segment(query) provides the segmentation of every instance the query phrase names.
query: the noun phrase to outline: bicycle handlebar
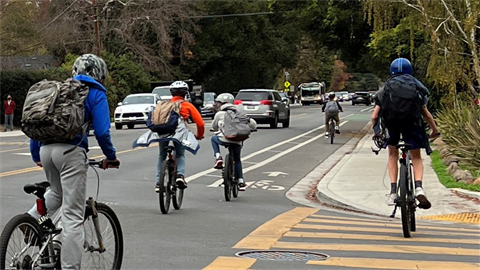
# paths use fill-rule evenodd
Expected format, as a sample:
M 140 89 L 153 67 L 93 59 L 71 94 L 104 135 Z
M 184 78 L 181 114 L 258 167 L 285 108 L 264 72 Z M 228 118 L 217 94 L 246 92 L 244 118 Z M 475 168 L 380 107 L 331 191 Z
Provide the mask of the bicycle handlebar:
M 101 160 L 89 159 L 88 164 L 93 167 L 94 166 L 103 169 L 107 169 L 103 167 L 104 159 Z M 106 163 L 107 167 L 107 168 L 114 167 L 118 168 L 120 164 L 120 162 L 118 161 L 110 161 Z

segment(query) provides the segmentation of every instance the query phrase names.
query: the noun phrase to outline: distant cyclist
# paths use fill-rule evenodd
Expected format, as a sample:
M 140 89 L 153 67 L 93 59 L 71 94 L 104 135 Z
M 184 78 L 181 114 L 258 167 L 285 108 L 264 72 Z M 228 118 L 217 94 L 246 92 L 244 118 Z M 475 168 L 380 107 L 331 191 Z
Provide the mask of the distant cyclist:
M 245 191 L 246 185 L 243 176 L 243 170 L 241 160 L 241 154 L 242 142 L 236 141 L 227 140 L 223 134 L 224 121 L 226 112 L 229 109 L 236 110 L 236 107 L 232 104 L 234 100 L 234 95 L 227 93 L 223 93 L 218 96 L 215 100 L 220 109 L 215 115 L 214 119 L 212 123 L 212 130 L 217 133 L 212 137 L 211 141 L 214 154 L 216 161 L 214 167 L 215 169 L 219 169 L 223 168 L 223 160 L 220 151 L 219 145 L 226 146 L 228 145 L 232 151 L 233 155 L 235 172 L 235 176 L 238 180 L 239 186 L 239 191 Z M 257 128 L 257 124 L 254 119 L 250 119 L 250 127 L 253 131 Z
M 334 92 L 330 92 L 328 95 L 329 101 L 325 102 L 322 108 L 322 112 L 325 112 L 325 137 L 329 138 L 329 120 L 333 118 L 335 122 L 335 133 L 339 134 L 340 133 L 339 126 L 340 123 L 339 112 L 343 112 L 343 110 L 339 103 L 335 99 L 336 96 Z
M 391 63 L 390 70 L 391 77 L 385 82 L 385 86 L 378 92 L 375 98 L 376 105 L 372 114 L 372 122 L 375 128 L 376 133 L 380 132 L 377 125 L 379 123 L 378 118 L 381 117 L 382 123 L 388 131 L 389 137 L 386 142 L 389 156 L 388 163 L 388 168 L 391 185 L 391 190 L 386 202 L 389 205 L 395 205 L 395 201 L 397 197 L 398 159 L 398 151 L 396 147 L 400 139 L 401 134 L 404 142 L 411 145 L 410 150 L 410 155 L 413 166 L 415 185 L 415 194 L 420 208 L 428 209 L 432 206 L 428 200 L 422 187 L 423 169 L 424 171 L 420 149 L 422 148 L 429 149 L 429 144 L 427 135 L 423 126 L 422 115 L 430 127 L 432 132 L 430 137 L 438 136 L 439 132 L 434 120 L 431 114 L 426 107 L 428 99 L 429 91 L 422 83 L 412 76 L 413 70 L 410 61 L 404 58 L 398 58 Z M 411 99 L 405 98 L 412 95 Z
M 183 81 L 175 81 L 170 86 L 170 90 L 172 97 L 171 102 L 181 102 L 180 111 L 181 118 L 185 121 L 190 117 L 191 117 L 197 128 L 197 132 L 195 138 L 199 140 L 203 138 L 204 134 L 204 122 L 198 110 L 189 102 L 185 101 L 185 97 L 189 89 L 188 84 Z M 184 154 L 185 150 L 181 143 L 177 141 L 173 141 L 175 149 L 177 167 L 176 184 L 181 189 L 187 188 L 187 183 L 185 180 L 185 158 Z M 167 153 L 164 149 L 168 146 L 169 141 L 161 141 L 159 144 L 159 155 L 157 163 L 157 170 L 155 191 L 158 193 L 160 189 L 160 174 L 162 162 L 166 159 Z

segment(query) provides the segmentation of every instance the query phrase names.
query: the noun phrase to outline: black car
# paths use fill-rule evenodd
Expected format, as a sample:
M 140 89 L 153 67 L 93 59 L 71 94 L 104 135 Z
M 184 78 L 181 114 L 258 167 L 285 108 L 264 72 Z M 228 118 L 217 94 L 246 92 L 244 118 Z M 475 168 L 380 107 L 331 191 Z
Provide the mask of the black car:
M 355 92 L 352 99 L 352 105 L 360 104 L 364 104 L 367 106 L 371 105 L 371 97 L 369 92 Z

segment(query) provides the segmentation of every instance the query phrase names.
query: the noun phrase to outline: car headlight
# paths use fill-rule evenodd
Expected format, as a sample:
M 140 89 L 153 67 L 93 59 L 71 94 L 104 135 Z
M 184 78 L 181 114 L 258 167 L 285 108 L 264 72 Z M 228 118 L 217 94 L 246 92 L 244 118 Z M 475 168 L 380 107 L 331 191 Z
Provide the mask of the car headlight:
M 122 112 L 122 108 L 120 107 L 118 107 L 115 109 L 115 113 L 121 113 Z

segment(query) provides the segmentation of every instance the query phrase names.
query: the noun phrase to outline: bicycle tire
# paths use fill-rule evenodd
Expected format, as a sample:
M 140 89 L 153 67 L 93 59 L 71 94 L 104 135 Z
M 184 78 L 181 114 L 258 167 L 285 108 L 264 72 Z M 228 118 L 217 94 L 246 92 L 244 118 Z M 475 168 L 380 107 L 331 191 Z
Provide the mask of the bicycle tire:
M 160 209 L 162 213 L 163 214 L 167 214 L 169 210 L 170 206 L 171 194 L 170 182 L 172 178 L 171 172 L 172 173 L 168 167 L 168 161 L 164 161 L 162 164 L 160 174 L 160 182 L 159 199 Z
M 333 121 L 331 121 L 329 125 L 330 139 L 330 143 L 333 144 L 335 135 L 335 127 Z
M 179 189 L 176 185 L 175 181 L 171 181 L 171 187 L 172 193 L 171 191 L 172 196 L 172 200 L 173 206 L 175 210 L 179 210 L 181 208 L 183 201 L 184 189 Z M 170 171 L 173 172 L 175 171 L 175 167 L 174 169 L 173 166 L 170 166 Z
M 224 184 L 224 196 L 226 201 L 230 201 L 231 199 L 232 192 L 233 165 L 229 154 L 227 154 L 226 157 L 226 161 L 224 168 L 223 174 Z
M 237 198 L 239 193 L 238 179 L 237 181 L 235 174 L 235 167 L 233 159 L 233 157 L 231 157 L 231 161 L 230 162 L 232 165 L 232 179 L 232 194 L 234 198 Z M 230 154 L 229 156 L 231 156 Z
M 28 214 L 24 213 L 13 217 L 5 226 L 0 237 L 0 269 L 32 269 L 33 256 L 39 252 L 42 245 L 41 240 L 43 237 L 43 232 L 35 219 Z M 10 261 L 14 258 L 11 256 L 17 256 L 23 248 L 27 248 L 18 259 L 18 262 Z M 23 230 L 28 231 L 28 236 L 26 237 Z M 6 268 L 6 266 L 11 267 L 13 268 Z M 14 267 L 9 265 L 14 264 Z
M 99 251 L 97 237 L 92 216 L 87 216 L 84 222 L 85 234 L 85 243 L 89 243 L 89 246 L 85 248 L 85 252 L 82 257 L 81 269 L 120 269 L 122 265 L 124 245 L 122 229 L 118 218 L 114 211 L 107 205 L 103 203 L 97 202 L 96 205 L 98 222 L 105 250 L 102 252 Z
M 406 164 L 403 162 L 401 162 L 400 167 L 400 172 L 399 185 L 400 193 L 399 202 L 401 210 L 402 231 L 405 238 L 411 237 L 411 223 L 410 204 L 408 200 L 408 186 L 407 188 L 408 173 Z
M 413 173 L 413 166 L 410 162 L 408 157 L 409 169 L 408 173 L 409 179 L 408 177 L 409 189 L 408 193 L 409 195 L 409 199 L 410 209 L 409 207 L 410 213 L 410 231 L 415 232 L 416 230 L 416 221 L 415 217 L 416 205 L 414 194 L 413 177 L 412 179 Z

